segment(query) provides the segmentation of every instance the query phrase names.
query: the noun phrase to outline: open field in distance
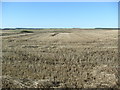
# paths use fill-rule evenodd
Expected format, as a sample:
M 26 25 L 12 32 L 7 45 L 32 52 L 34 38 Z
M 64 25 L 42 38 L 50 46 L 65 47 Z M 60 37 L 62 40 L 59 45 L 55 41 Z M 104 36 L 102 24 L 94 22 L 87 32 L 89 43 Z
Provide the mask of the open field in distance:
M 27 30 L 32 32 L 21 32 L 21 30 L 2 30 L 2 60 L 2 79 L 3 87 L 6 88 L 41 88 L 67 88 L 65 87 L 72 88 L 105 88 L 114 87 L 119 88 L 118 77 L 118 30 L 93 30 L 71 29 L 59 29 L 55 30 L 51 29 L 45 30 Z

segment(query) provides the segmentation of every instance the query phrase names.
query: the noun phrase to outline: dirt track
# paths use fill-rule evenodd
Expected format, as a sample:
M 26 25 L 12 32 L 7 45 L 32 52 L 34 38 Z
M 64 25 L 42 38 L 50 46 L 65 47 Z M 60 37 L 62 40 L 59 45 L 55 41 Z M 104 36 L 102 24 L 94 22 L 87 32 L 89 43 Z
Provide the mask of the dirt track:
M 36 87 L 42 88 L 40 87 L 63 88 L 67 87 L 72 88 L 73 87 L 82 88 L 89 88 L 114 87 L 118 87 L 118 75 L 117 71 L 118 65 L 118 46 L 117 48 L 118 40 L 118 31 L 116 30 L 82 30 L 75 29 L 71 30 L 49 30 L 41 31 L 37 30 L 32 33 L 22 33 L 22 34 L 17 31 L 3 31 L 3 33 L 7 33 L 8 32 L 13 34 L 3 34 L 2 39 L 3 37 L 3 44 L 2 42 L 3 48 L 3 86 L 6 87 L 18 87 L 22 88 L 27 87 L 33 87 L 38 88 Z M 15 81 L 19 82 L 16 85 Z

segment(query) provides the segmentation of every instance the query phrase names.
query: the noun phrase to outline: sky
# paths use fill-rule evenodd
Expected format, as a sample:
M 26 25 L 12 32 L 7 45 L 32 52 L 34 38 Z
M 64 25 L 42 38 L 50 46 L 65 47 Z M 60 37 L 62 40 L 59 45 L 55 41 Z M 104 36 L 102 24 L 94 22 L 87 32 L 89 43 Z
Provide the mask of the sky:
M 2 5 L 2 28 L 117 28 L 118 26 L 118 3 L 116 2 L 3 2 Z

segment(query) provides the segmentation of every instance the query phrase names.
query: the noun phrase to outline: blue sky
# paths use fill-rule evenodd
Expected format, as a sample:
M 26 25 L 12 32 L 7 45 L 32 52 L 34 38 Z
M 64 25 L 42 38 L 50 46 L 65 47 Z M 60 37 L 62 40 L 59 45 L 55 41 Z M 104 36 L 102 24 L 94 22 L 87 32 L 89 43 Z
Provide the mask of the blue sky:
M 100 27 L 107 28 L 105 27 L 112 28 L 118 27 L 118 3 L 116 2 L 3 2 L 2 5 L 2 27 L 5 28 L 17 28 L 15 27 L 24 28 L 93 28 Z

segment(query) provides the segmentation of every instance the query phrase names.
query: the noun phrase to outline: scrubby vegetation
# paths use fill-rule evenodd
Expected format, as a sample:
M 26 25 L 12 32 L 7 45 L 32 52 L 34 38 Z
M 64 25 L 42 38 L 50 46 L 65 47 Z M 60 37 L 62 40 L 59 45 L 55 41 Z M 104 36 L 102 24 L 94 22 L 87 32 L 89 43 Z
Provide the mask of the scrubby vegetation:
M 33 31 L 23 30 L 24 31 L 20 31 L 20 33 L 33 33 Z

